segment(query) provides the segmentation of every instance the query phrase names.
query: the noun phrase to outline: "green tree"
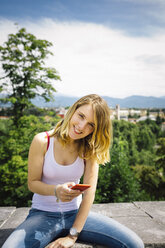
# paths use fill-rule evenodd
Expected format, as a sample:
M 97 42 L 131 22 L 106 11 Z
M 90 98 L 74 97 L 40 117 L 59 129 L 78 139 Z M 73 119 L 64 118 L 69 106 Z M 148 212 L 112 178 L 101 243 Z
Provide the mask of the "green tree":
M 0 100 L 6 103 L 9 102 L 12 107 L 12 111 L 14 118 L 14 123 L 18 126 L 18 121 L 20 117 L 24 115 L 24 110 L 32 106 L 31 99 L 35 98 L 38 95 L 42 97 L 47 101 L 51 99 L 53 92 L 56 91 L 53 85 L 53 80 L 60 80 L 60 77 L 55 69 L 55 68 L 46 67 L 44 61 L 49 55 L 53 55 L 49 48 L 53 45 L 49 41 L 38 39 L 32 34 L 26 32 L 25 28 L 21 28 L 16 34 L 10 34 L 7 41 L 5 42 L 3 46 L 0 46 L 0 59 L 2 62 L 2 66 L 4 73 L 3 77 L 1 77 L 0 91 L 5 92 L 9 92 L 6 98 Z
M 136 125 L 123 120 L 119 121 L 113 121 L 113 127 L 114 137 L 124 141 L 127 141 L 128 143 L 128 161 L 129 165 L 135 165 L 137 161 L 138 157 L 137 140 L 137 139 L 139 132 L 138 128 Z
M 152 132 L 155 136 L 157 138 L 161 137 L 162 136 L 162 132 L 160 124 L 155 121 L 149 120 L 147 126 L 148 124 L 148 126 Z
M 156 167 L 160 169 L 160 171 L 161 169 L 165 177 L 165 138 L 162 138 L 158 139 L 157 147 L 158 146 L 156 153 L 157 156 L 156 161 Z
M 165 180 L 162 174 L 159 170 L 157 170 L 155 166 L 141 165 L 136 165 L 133 169 L 135 173 L 136 178 L 140 181 L 141 189 L 145 191 L 145 200 L 163 200 L 165 197 L 164 186 L 165 188 Z
M 140 123 L 139 126 L 139 134 L 137 140 L 137 144 L 139 152 L 143 150 L 143 149 L 146 150 L 150 150 L 152 153 L 153 149 L 153 148 L 156 142 L 156 138 L 150 127 L 147 123 L 147 122 L 143 123 Z
M 114 140 L 114 144 L 111 153 L 111 162 L 106 164 L 104 167 L 100 166 L 98 184 L 95 201 L 98 202 L 122 202 L 126 201 L 128 202 L 132 201 L 139 200 L 142 194 L 139 190 L 140 186 L 138 182 L 135 178 L 134 174 L 129 165 L 128 160 L 128 153 L 129 155 L 128 145 L 127 141 L 122 141 L 116 138 Z
M 162 118 L 160 116 L 160 111 L 159 111 L 156 118 L 156 123 L 157 125 L 161 125 L 162 123 Z
M 2 143 L 0 147 L 0 179 L 0 205 L 3 206 L 7 205 L 10 206 L 17 206 L 17 207 L 30 205 L 31 198 L 32 194 L 28 189 L 27 184 L 27 175 L 28 153 L 30 144 L 35 134 L 48 130 L 52 129 L 55 125 L 57 123 L 57 119 L 53 117 L 50 118 L 48 122 L 44 117 L 28 116 L 24 116 L 19 119 L 19 123 L 17 128 L 13 123 L 12 120 L 0 120 L 0 140 Z
M 155 164 L 154 159 L 155 161 L 156 155 L 154 153 L 149 150 L 146 150 L 142 149 L 139 153 L 138 160 L 137 158 L 137 163 L 135 164 L 144 165 L 149 165 L 154 166 Z

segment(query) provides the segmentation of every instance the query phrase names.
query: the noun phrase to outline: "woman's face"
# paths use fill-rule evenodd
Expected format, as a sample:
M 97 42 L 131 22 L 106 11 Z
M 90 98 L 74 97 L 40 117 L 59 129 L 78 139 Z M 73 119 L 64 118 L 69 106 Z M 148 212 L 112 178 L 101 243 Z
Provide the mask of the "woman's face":
M 94 112 L 91 104 L 85 104 L 77 109 L 73 115 L 70 121 L 69 126 L 69 137 L 74 140 L 83 138 L 87 136 L 92 133 L 95 127 L 94 120 Z

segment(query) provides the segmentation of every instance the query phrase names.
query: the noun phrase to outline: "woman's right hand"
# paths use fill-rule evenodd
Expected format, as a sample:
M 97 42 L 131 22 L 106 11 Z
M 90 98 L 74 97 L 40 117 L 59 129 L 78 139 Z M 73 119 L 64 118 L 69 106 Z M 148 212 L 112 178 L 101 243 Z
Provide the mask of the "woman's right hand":
M 73 190 L 70 188 L 76 184 L 73 182 L 67 182 L 69 183 L 62 184 L 58 184 L 56 187 L 56 192 L 57 198 L 63 202 L 68 202 L 73 200 L 73 199 L 83 193 L 79 190 Z

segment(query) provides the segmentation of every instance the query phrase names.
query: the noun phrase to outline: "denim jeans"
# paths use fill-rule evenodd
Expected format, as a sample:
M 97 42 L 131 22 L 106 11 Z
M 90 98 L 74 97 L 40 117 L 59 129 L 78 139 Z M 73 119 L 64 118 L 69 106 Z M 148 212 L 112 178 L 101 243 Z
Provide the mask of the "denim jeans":
M 9 237 L 3 245 L 2 248 L 43 248 L 51 242 L 56 239 L 67 235 L 69 230 L 73 223 L 77 213 L 77 210 L 74 210 L 62 213 L 60 212 L 51 212 L 43 211 L 35 209 L 31 209 L 25 221 L 15 229 L 15 230 Z M 144 248 L 144 245 L 141 239 L 132 231 L 126 227 L 119 223 L 113 219 L 94 212 L 90 212 L 87 219 L 83 229 L 80 234 L 78 240 L 82 241 L 114 248 Z

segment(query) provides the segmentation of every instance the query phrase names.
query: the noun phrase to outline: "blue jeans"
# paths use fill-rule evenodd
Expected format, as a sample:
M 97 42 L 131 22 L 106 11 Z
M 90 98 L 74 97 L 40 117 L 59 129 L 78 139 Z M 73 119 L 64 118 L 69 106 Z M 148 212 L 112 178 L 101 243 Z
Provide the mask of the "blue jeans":
M 77 210 L 70 211 L 62 213 L 60 212 L 51 212 L 43 211 L 35 209 L 31 209 L 25 221 L 15 229 L 15 230 L 9 237 L 3 245 L 2 248 L 43 248 L 51 242 L 56 239 L 67 235 L 69 230 L 73 223 L 77 213 Z M 79 241 L 82 241 L 114 248 L 144 248 L 144 245 L 141 239 L 132 231 L 111 218 L 102 215 L 94 212 L 90 212 L 84 227 L 79 236 Z

